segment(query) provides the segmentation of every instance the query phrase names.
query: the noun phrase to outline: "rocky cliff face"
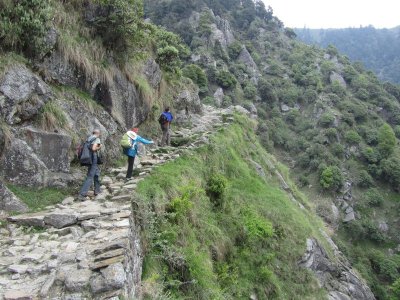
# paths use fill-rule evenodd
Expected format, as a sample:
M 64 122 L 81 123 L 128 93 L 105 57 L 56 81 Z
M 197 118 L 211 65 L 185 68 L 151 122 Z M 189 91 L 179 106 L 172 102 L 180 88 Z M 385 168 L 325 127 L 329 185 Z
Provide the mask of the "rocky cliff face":
M 333 260 L 329 257 L 326 251 L 316 239 L 307 239 L 307 249 L 300 263 L 300 265 L 309 269 L 315 274 L 321 286 L 325 288 L 328 292 L 328 296 L 329 300 L 374 300 L 375 298 L 369 287 L 361 277 L 353 270 L 348 262 L 339 251 L 337 247 L 330 238 L 326 236 L 328 242 L 330 242 L 331 247 L 335 254 L 335 259 Z

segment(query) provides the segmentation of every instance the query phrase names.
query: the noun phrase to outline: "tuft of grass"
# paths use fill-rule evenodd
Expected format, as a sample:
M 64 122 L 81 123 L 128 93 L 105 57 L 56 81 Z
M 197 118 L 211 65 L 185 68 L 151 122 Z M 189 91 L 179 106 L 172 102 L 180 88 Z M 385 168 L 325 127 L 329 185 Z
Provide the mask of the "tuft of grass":
M 71 191 L 67 189 L 51 188 L 44 188 L 40 189 L 29 187 L 10 184 L 6 186 L 20 199 L 29 207 L 30 211 L 35 212 L 43 210 L 46 206 L 54 205 L 62 202 L 65 198 L 71 194 Z
M 47 130 L 51 130 L 59 128 L 63 128 L 68 125 L 68 121 L 66 116 L 62 109 L 60 107 L 55 101 L 50 101 L 45 104 L 42 109 L 40 113 L 39 118 L 40 125 L 43 129 Z

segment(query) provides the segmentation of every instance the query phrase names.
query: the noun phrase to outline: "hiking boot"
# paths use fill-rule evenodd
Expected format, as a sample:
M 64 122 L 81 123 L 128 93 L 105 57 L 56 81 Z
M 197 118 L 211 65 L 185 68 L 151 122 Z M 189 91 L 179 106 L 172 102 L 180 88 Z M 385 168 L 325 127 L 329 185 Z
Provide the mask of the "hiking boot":
M 83 201 L 81 202 L 85 201 L 90 200 L 90 197 L 81 195 L 78 196 L 78 201 Z

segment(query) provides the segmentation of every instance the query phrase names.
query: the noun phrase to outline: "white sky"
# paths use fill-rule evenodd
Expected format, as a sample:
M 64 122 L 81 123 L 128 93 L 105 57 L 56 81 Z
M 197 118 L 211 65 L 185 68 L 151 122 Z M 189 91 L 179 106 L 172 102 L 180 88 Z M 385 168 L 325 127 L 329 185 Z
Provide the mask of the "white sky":
M 377 1 L 367 0 L 276 0 L 263 0 L 268 8 L 269 4 L 274 10 L 274 15 L 284 22 L 285 26 L 289 27 L 328 28 L 336 28 L 355 27 L 372 25 L 377 28 L 392 28 L 400 25 L 400 0 L 381 0 Z

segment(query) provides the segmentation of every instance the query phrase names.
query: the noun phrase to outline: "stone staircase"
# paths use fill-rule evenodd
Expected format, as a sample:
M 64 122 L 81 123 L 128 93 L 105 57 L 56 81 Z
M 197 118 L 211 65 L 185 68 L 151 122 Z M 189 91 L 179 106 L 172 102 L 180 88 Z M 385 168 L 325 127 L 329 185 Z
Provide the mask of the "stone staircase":
M 68 300 L 89 299 L 133 299 L 140 298 L 140 281 L 142 270 L 142 253 L 139 228 L 132 204 L 138 182 L 142 180 L 158 166 L 179 157 L 181 152 L 195 148 L 208 142 L 209 135 L 217 128 L 229 124 L 222 121 L 231 120 L 232 110 L 218 110 L 212 107 L 204 106 L 202 115 L 191 115 L 193 128 L 182 128 L 172 136 L 187 138 L 193 141 L 191 144 L 175 148 L 150 149 L 140 160 L 138 167 L 139 175 L 128 182 L 124 181 L 126 168 L 113 169 L 105 172 L 109 175 L 102 178 L 103 192 L 92 200 L 77 202 L 74 197 L 68 197 L 60 204 L 48 207 L 44 211 L 13 216 L 9 217 L 7 228 L 0 228 L 0 299 L 12 300 L 33 299 L 64 299 Z

